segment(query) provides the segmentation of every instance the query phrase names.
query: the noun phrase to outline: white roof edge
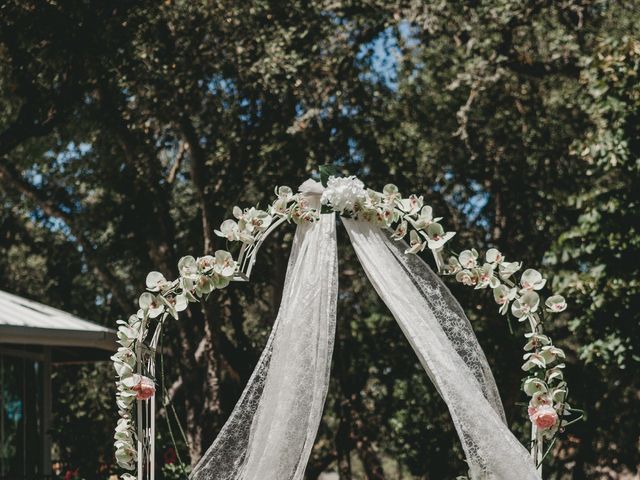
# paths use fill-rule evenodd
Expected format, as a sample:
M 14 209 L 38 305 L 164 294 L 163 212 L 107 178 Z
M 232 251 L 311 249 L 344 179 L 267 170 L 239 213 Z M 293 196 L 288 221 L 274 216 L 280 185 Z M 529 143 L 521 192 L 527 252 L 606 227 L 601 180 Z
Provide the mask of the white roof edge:
M 0 290 L 0 344 L 28 344 L 79 347 L 90 347 L 113 351 L 116 349 L 116 331 L 75 316 L 67 312 Z
M 42 345 L 49 346 L 83 347 L 96 348 L 114 352 L 117 348 L 116 335 L 112 332 L 98 332 L 70 330 L 18 327 L 0 325 L 0 344 Z

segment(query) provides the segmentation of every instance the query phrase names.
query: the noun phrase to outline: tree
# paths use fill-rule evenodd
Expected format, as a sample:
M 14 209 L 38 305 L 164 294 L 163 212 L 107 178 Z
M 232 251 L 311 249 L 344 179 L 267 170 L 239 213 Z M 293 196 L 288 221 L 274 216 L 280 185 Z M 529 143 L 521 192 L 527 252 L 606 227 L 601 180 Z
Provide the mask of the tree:
M 143 0 L 130 3 L 6 1 L 0 10 L 0 192 L 4 208 L 0 215 L 0 286 L 109 324 L 133 311 L 147 271 L 156 270 L 175 279 L 177 257 L 225 247 L 212 233 L 235 205 L 264 204 L 275 185 L 297 186 L 318 164 L 335 163 L 376 188 L 393 181 L 405 192 L 420 192 L 458 233 L 456 245 L 497 246 L 508 255 L 534 265 L 547 258 L 545 269 L 575 302 L 572 310 L 550 329 L 569 353 L 569 377 L 580 380 L 583 361 L 592 361 L 589 374 L 572 393 L 572 405 L 586 408 L 595 420 L 576 427 L 555 449 L 576 464 L 564 461 L 550 466 L 551 475 L 588 476 L 595 466 L 634 470 L 632 446 L 637 442 L 632 372 L 637 363 L 636 279 L 637 235 L 631 206 L 637 202 L 637 45 L 630 39 L 639 14 L 630 4 L 598 0 L 490 2 L 226 2 L 169 0 L 160 4 Z M 331 465 L 345 478 L 410 475 L 444 479 L 464 471 L 460 450 L 444 405 L 416 364 L 402 336 L 367 285 L 349 250 L 341 247 L 341 284 L 347 289 L 341 301 L 333 385 L 308 473 L 309 478 Z M 168 388 L 187 429 L 190 462 L 198 459 L 228 415 L 252 369 L 277 310 L 291 231 L 283 228 L 263 248 L 251 284 L 233 285 L 170 327 L 166 375 L 174 381 Z M 512 427 L 526 439 L 516 365 L 522 353 L 490 301 L 452 287 L 469 313 L 495 372 Z M 626 373 L 617 384 L 606 379 L 614 365 L 624 364 Z M 615 401 L 594 409 L 597 396 L 615 394 Z M 615 420 L 603 421 L 615 406 Z M 622 447 L 602 448 L 613 440 Z
M 560 236 L 548 256 L 551 263 L 563 269 L 556 282 L 577 302 L 568 327 L 575 340 L 579 357 L 586 365 L 584 371 L 591 379 L 578 394 L 588 407 L 590 420 L 597 428 L 582 426 L 580 436 L 584 446 L 576 460 L 582 464 L 614 454 L 620 463 L 632 469 L 637 455 L 635 441 L 640 435 L 635 418 L 638 413 L 638 402 L 633 398 L 638 389 L 636 370 L 640 359 L 640 331 L 636 315 L 640 305 L 638 221 L 635 209 L 640 200 L 640 131 L 638 126 L 640 45 L 636 39 L 623 37 L 602 39 L 597 46 L 595 55 L 586 61 L 582 77 L 584 110 L 591 116 L 591 127 L 575 143 L 572 153 L 583 162 L 592 180 L 588 188 L 571 197 L 568 202 L 576 218 L 575 223 Z M 617 442 L 608 442 L 610 430 L 617 430 Z M 614 426 L 603 427 L 612 421 Z M 612 410 L 619 413 L 611 417 Z

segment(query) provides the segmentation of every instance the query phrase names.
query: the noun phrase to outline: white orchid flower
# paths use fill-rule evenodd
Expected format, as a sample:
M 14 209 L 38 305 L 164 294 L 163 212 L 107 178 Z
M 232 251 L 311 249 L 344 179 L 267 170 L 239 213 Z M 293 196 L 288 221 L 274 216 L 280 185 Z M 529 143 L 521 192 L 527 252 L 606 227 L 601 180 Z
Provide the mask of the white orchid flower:
M 200 275 L 195 282 L 195 292 L 198 297 L 201 297 L 208 294 L 212 292 L 215 288 L 214 284 L 211 278 L 207 275 Z
M 394 211 L 392 207 L 384 206 L 376 209 L 376 219 L 378 223 L 383 225 L 388 226 L 393 222 L 394 218 Z
M 147 275 L 146 280 L 146 285 L 147 289 L 153 292 L 166 291 L 172 286 L 172 282 L 167 281 L 162 273 L 156 271 L 152 271 Z
M 179 294 L 174 297 L 174 306 L 175 308 L 178 312 L 183 311 L 188 307 L 189 299 L 188 299 L 186 294 L 182 293 L 183 294 Z
M 227 251 L 223 250 L 217 250 L 215 254 L 213 265 L 214 272 L 222 276 L 227 277 L 233 277 L 236 269 L 236 263 L 233 258 L 231 254 Z
M 404 251 L 407 255 L 408 253 L 415 254 L 424 250 L 426 246 L 426 242 L 423 242 L 421 238 L 415 230 L 410 231 L 410 239 L 409 243 L 410 247 Z
M 545 376 L 546 378 L 547 383 L 549 383 L 555 380 L 563 380 L 564 376 L 563 371 L 562 369 L 566 366 L 563 364 L 557 364 L 552 368 L 548 370 L 547 371 Z
M 547 312 L 558 313 L 564 311 L 567 307 L 567 305 L 564 297 L 560 295 L 553 295 L 546 300 L 545 304 Z
M 567 358 L 563 350 L 559 348 L 552 345 L 548 345 L 541 348 L 541 354 L 545 359 L 546 363 L 549 364 L 556 360 L 558 358 L 563 358 L 561 359 Z
M 127 419 L 132 417 L 131 413 L 135 399 L 135 392 L 133 398 L 129 397 L 121 397 L 120 392 L 116 394 L 116 404 L 118 408 L 118 415 L 122 418 L 127 418 Z
M 523 291 L 539 290 L 543 288 L 546 282 L 546 281 L 538 271 L 533 269 L 528 269 L 523 272 L 520 282 Z
M 155 318 L 162 314 L 164 310 L 164 304 L 160 297 L 152 294 L 147 291 L 140 296 L 139 301 L 139 305 L 142 310 L 148 313 L 149 318 Z
M 532 396 L 530 403 L 531 406 L 538 407 L 545 405 L 552 405 L 552 399 L 547 392 L 539 391 L 541 392 L 535 392 Z
M 123 419 L 126 414 L 126 412 L 131 409 L 133 404 L 136 399 L 136 395 L 135 392 L 129 391 L 118 392 L 116 396 L 116 404 L 120 411 L 119 413 Z
M 132 442 L 120 440 L 117 440 L 114 444 L 116 448 L 115 455 L 116 460 L 119 466 L 124 469 L 131 470 L 135 469 L 135 464 L 137 460 L 137 450 L 133 446 Z
M 376 208 L 371 208 L 366 206 L 362 206 L 362 209 L 359 210 L 357 214 L 357 218 L 366 221 L 375 225 L 386 225 L 382 209 Z
M 416 214 L 420 211 L 423 205 L 424 201 L 422 196 L 419 197 L 415 195 L 411 195 L 408 199 L 403 199 L 399 200 L 400 206 L 403 211 L 408 215 L 414 216 Z
M 252 233 L 246 229 L 240 231 L 239 236 L 239 240 L 243 243 L 249 245 L 254 243 L 256 239 L 255 235 L 250 234 Z
M 305 222 L 313 222 L 319 219 L 319 211 L 315 209 L 310 207 L 306 202 L 301 199 L 298 204 L 294 204 L 291 210 L 290 215 L 292 220 L 297 224 Z
M 404 238 L 405 237 L 407 233 L 408 227 L 407 221 L 403 220 L 397 226 L 391 237 L 396 240 L 400 240 Z
M 459 271 L 456 275 L 456 281 L 468 286 L 475 286 L 478 280 L 477 273 L 473 270 L 466 269 Z
M 244 227 L 243 229 L 241 225 L 241 230 L 245 230 L 251 233 L 256 232 L 264 231 L 269 227 L 272 222 L 272 216 L 265 211 L 257 209 L 253 207 L 246 211 L 241 220 L 240 224 L 245 223 Z
M 119 347 L 117 351 L 114 355 L 110 357 L 114 365 L 116 372 L 119 377 L 125 377 L 130 375 L 133 373 L 133 369 L 136 363 L 136 356 L 134 352 L 130 348 L 126 347 Z
M 517 288 L 510 288 L 505 285 L 500 284 L 493 288 L 494 299 L 498 305 L 500 305 L 499 313 L 504 315 L 508 312 L 509 302 L 515 298 L 517 294 Z
M 162 301 L 163 297 L 158 295 L 154 297 L 154 299 L 149 306 L 149 318 L 155 318 L 161 315 L 164 311 L 164 305 Z
M 141 375 L 134 373 L 130 375 L 128 375 L 120 379 L 120 384 L 128 390 L 126 391 L 133 391 L 132 388 L 140 382 Z
M 136 362 L 136 357 L 135 353 L 131 348 L 122 346 L 117 348 L 117 350 L 111 358 L 113 361 L 127 364 L 133 367 Z
M 119 386 L 119 390 L 116 396 L 126 405 L 131 405 L 135 399 L 137 393 L 131 389 L 131 387 L 126 386 L 121 382 Z M 121 417 L 124 418 L 129 418 L 127 417 Z M 130 385 L 132 386 L 136 384 Z
M 486 252 L 485 257 L 487 262 L 494 264 L 499 264 L 503 262 L 504 261 L 504 257 L 499 250 L 498 250 L 494 248 L 491 248 Z
M 450 275 L 455 274 L 462 270 L 462 267 L 457 257 L 454 256 L 450 256 L 448 260 L 448 261 L 446 269 L 446 273 Z
M 132 431 L 132 427 L 130 419 L 121 418 L 117 420 L 116 429 L 115 427 L 116 438 L 122 438 L 131 437 Z
M 532 396 L 539 392 L 545 393 L 548 392 L 548 387 L 546 383 L 542 380 L 535 377 L 530 377 L 525 380 L 523 386 L 523 390 L 527 395 Z
M 254 230 L 254 227 L 251 221 L 252 218 L 255 214 L 255 207 L 251 207 L 250 209 L 245 209 L 242 213 L 238 221 L 239 229 L 241 235 L 243 232 L 251 234 Z
M 294 196 L 293 191 L 290 187 L 286 186 L 279 186 L 281 187 L 276 187 L 275 191 L 276 195 L 279 200 L 283 200 L 286 204 L 287 203 L 293 200 Z
M 528 371 L 536 367 L 542 368 L 546 368 L 546 362 L 543 356 L 537 353 L 533 352 L 532 353 L 528 353 L 524 355 L 523 359 L 527 361 L 522 365 L 522 370 Z
M 513 315 L 521 321 L 525 319 L 530 315 L 536 312 L 538 308 L 540 300 L 539 296 L 536 292 L 532 291 L 528 291 L 519 298 L 516 298 L 512 305 L 511 310 Z
M 111 357 L 111 361 L 113 361 L 113 367 L 118 377 L 125 378 L 130 377 L 133 373 L 133 367 L 126 363 L 122 362 Z
M 114 443 L 114 444 L 118 450 L 123 450 L 134 449 L 133 456 L 135 457 L 136 452 L 134 448 L 134 443 L 133 438 L 123 438 L 121 439 L 117 439 Z
M 144 311 L 148 310 L 153 301 L 156 296 L 148 292 L 144 292 L 139 298 L 139 307 Z
M 229 277 L 224 276 L 217 273 L 213 273 L 215 274 L 211 277 L 211 281 L 212 281 L 215 288 L 220 289 L 224 288 L 229 285 L 231 278 Z
M 494 276 L 494 268 L 495 268 L 492 264 L 486 263 L 478 270 L 478 282 L 475 288 L 480 289 L 488 287 L 495 288 L 500 284 L 499 280 Z
M 455 232 L 446 232 L 445 234 L 443 227 L 438 223 L 431 223 L 426 229 L 425 233 L 428 241 L 428 245 L 431 250 L 437 250 L 443 247 L 445 243 L 455 236 Z
M 531 333 L 533 332 L 525 334 L 525 337 L 528 338 L 528 342 L 525 344 L 524 349 L 526 351 L 531 351 L 536 349 L 541 346 L 549 345 L 551 343 L 551 339 L 547 336 L 543 334 L 537 333 Z
M 288 211 L 288 203 L 285 199 L 279 198 L 274 201 L 269 210 L 272 215 L 285 215 Z
M 398 195 L 399 191 L 398 187 L 395 184 L 389 183 L 390 184 L 386 184 L 383 188 L 383 194 L 386 196 Z
M 364 207 L 369 208 L 375 208 L 379 206 L 387 208 L 393 208 L 393 205 L 389 205 L 388 202 L 384 201 L 384 195 L 372 189 L 367 188 L 366 191 L 367 196 L 363 204 Z
M 418 218 L 412 221 L 413 225 L 416 229 L 421 230 L 425 229 L 433 223 L 437 222 L 443 218 L 434 218 L 432 208 L 431 206 L 424 206 L 420 211 Z
M 478 252 L 474 249 L 469 250 L 463 250 L 459 255 L 459 259 L 460 263 L 464 268 L 469 269 L 475 268 L 477 265 Z
M 319 210 L 321 207 L 321 198 L 325 188 L 321 182 L 312 179 L 308 179 L 298 187 L 298 194 L 291 199 L 301 205 L 303 205 L 303 210 L 310 209 Z
M 386 184 L 383 189 L 383 196 L 386 202 L 389 203 L 395 203 L 395 201 L 399 196 L 399 191 L 397 186 L 393 184 Z
M 180 259 L 178 263 L 178 269 L 181 277 L 191 280 L 195 280 L 198 275 L 198 270 L 196 260 L 193 256 L 185 256 Z
M 499 275 L 501 279 L 505 280 L 521 269 L 522 265 L 522 262 L 506 262 L 502 261 L 504 262 L 499 263 Z
M 118 341 L 123 347 L 130 347 L 135 340 L 138 336 L 138 330 L 126 325 L 122 325 L 118 327 L 117 335 Z
M 178 319 L 178 312 L 183 311 L 187 308 L 188 304 L 187 298 L 185 294 L 178 294 L 180 295 L 173 296 L 161 297 L 161 298 L 170 314 L 171 314 L 173 318 Z
M 195 302 L 196 300 L 192 293 L 195 289 L 195 279 L 181 277 L 179 280 L 179 285 L 182 291 L 186 296 L 189 301 Z
M 204 255 L 206 256 L 196 258 L 196 263 L 199 273 L 207 273 L 213 269 L 215 261 L 214 257 L 210 255 Z
M 131 315 L 130 315 L 127 322 L 129 326 L 136 328 L 138 327 L 141 321 L 139 317 L 137 315 L 133 314 Z
M 225 238 L 230 241 L 236 241 L 240 240 L 240 234 L 239 227 L 237 222 L 231 219 L 226 219 L 228 220 L 223 221 L 221 225 L 219 230 L 214 230 L 215 234 L 220 237 Z
M 551 398 L 553 402 L 564 402 L 565 399 L 567 395 L 566 383 L 563 382 L 563 383 L 556 388 L 553 389 L 550 393 Z

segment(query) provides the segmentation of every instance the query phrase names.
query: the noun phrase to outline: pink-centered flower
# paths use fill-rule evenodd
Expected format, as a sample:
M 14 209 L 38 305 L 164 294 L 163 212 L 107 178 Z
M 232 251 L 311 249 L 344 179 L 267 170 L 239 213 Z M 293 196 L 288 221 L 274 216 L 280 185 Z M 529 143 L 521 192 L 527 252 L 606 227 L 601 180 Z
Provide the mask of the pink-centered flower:
M 146 400 L 154 396 L 155 392 L 155 385 L 153 380 L 145 376 L 140 376 L 138 383 L 132 388 L 136 393 L 136 398 L 139 400 Z
M 529 417 L 532 423 L 540 430 L 548 430 L 555 426 L 558 421 L 558 415 L 555 409 L 550 405 L 544 404 L 537 407 L 529 406 L 528 411 Z

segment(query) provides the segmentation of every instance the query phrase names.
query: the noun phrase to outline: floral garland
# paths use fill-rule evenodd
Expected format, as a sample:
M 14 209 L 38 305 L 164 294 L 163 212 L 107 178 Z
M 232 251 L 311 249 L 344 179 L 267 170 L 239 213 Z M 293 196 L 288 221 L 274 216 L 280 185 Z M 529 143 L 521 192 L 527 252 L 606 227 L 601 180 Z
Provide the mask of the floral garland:
M 499 305 L 499 314 L 506 315 L 510 313 L 520 322 L 527 322 L 529 330 L 524 336 L 525 340 L 522 370 L 527 373 L 522 382 L 522 389 L 529 398 L 527 409 L 529 419 L 534 427 L 532 445 L 536 445 L 544 439 L 555 440 L 557 433 L 580 418 L 569 421 L 565 418 L 572 413 L 581 413 L 576 409 L 572 409 L 567 402 L 568 387 L 563 375 L 565 352 L 554 345 L 550 337 L 544 334 L 544 323 L 546 316 L 560 313 L 568 307 L 563 296 L 555 294 L 543 298 L 541 291 L 547 282 L 538 270 L 526 269 L 517 277 L 523 266 L 522 262 L 507 262 L 501 252 L 493 247 L 486 252 L 484 262 L 479 261 L 479 252 L 475 249 L 465 250 L 456 255 L 452 252 L 445 266 L 443 259 L 444 245 L 454 236 L 456 232 L 446 232 L 440 223 L 441 217 L 434 217 L 432 207 L 425 205 L 422 196 L 411 195 L 403 199 L 395 185 L 389 184 L 380 192 L 364 188 L 364 184 L 355 177 L 338 178 L 330 177 L 322 198 L 323 205 L 328 205 L 338 213 L 377 224 L 391 230 L 391 238 L 402 241 L 409 234 L 409 246 L 404 253 L 416 254 L 428 247 L 434 255 L 440 275 L 454 275 L 458 282 L 476 289 L 492 288 L 494 301 Z M 539 455 L 537 461 L 541 463 L 543 456 Z
M 446 232 L 430 206 L 424 204 L 423 197 L 414 195 L 403 198 L 395 185 L 389 184 L 380 192 L 364 188 L 364 184 L 355 177 L 330 177 L 326 180 L 326 188 L 311 179 L 304 183 L 297 194 L 284 185 L 275 189 L 276 198 L 266 210 L 233 208 L 234 219 L 225 220 L 215 234 L 231 242 L 240 242 L 243 248 L 253 246 L 261 234 L 277 221 L 300 223 L 318 220 L 320 212 L 327 209 L 389 229 L 394 240 L 401 240 L 409 236 L 406 253 L 416 254 L 428 248 L 434 253 L 440 272 L 445 275 L 455 275 L 456 281 L 478 289 L 491 288 L 501 313 L 505 315 L 510 311 L 521 322 L 528 321 L 530 331 L 526 335 L 523 389 L 530 398 L 528 412 L 531 422 L 545 438 L 552 438 L 567 422 L 561 418 L 573 410 L 566 403 L 568 389 L 562 373 L 564 352 L 553 345 L 551 339 L 543 333 L 544 315 L 564 311 L 567 303 L 559 294 L 543 299 L 539 292 L 547 282 L 537 270 L 526 269 L 518 279 L 514 276 L 522 269 L 522 262 L 506 262 L 499 250 L 491 249 L 486 252 L 484 264 L 480 265 L 478 252 L 473 248 L 450 257 L 446 266 L 442 258 L 443 248 L 456 232 Z M 137 313 L 124 320 L 118 320 L 118 351 L 111 357 L 117 376 L 117 390 L 116 399 L 119 415 L 114 437 L 115 455 L 118 465 L 125 470 L 135 470 L 137 459 L 137 436 L 133 413 L 136 400 L 147 400 L 156 394 L 155 380 L 149 371 L 144 371 L 138 357 L 151 350 L 147 355 L 154 355 L 153 342 L 145 342 L 152 322 L 156 323 L 156 340 L 169 316 L 177 320 L 179 312 L 186 309 L 189 303 L 199 302 L 215 290 L 224 288 L 237 278 L 241 265 L 228 250 L 218 250 L 214 254 L 201 257 L 185 256 L 178 263 L 179 278 L 171 282 L 158 272 L 150 272 L 146 279 L 146 291 L 139 297 Z M 127 480 L 136 478 L 126 472 L 121 478 Z
M 137 436 L 133 413 L 136 400 L 146 400 L 156 395 L 155 379 L 148 376 L 149 372 L 135 371 L 152 322 L 156 322 L 159 329 L 169 316 L 177 320 L 179 313 L 187 308 L 188 304 L 201 301 L 215 290 L 225 288 L 236 276 L 239 266 L 229 251 L 219 250 L 214 254 L 196 258 L 189 256 L 182 257 L 178 263 L 179 278 L 170 282 L 159 272 L 150 272 L 146 279 L 146 291 L 138 299 L 139 308 L 136 314 L 130 316 L 128 320 L 118 320 L 117 342 L 120 346 L 111 358 L 117 375 L 116 385 L 117 389 L 116 398 L 119 416 L 114 436 L 115 457 L 119 466 L 126 470 L 135 470 L 137 459 Z M 265 232 L 277 217 L 298 223 L 317 220 L 319 212 L 309 206 L 308 200 L 302 195 L 294 195 L 290 187 L 276 187 L 276 199 L 267 211 L 254 208 L 242 209 L 234 206 L 233 213 L 235 220 L 225 220 L 216 234 L 230 241 L 238 241 L 245 245 L 252 245 L 259 234 Z M 125 480 L 134 480 L 134 476 L 126 472 L 121 478 Z

